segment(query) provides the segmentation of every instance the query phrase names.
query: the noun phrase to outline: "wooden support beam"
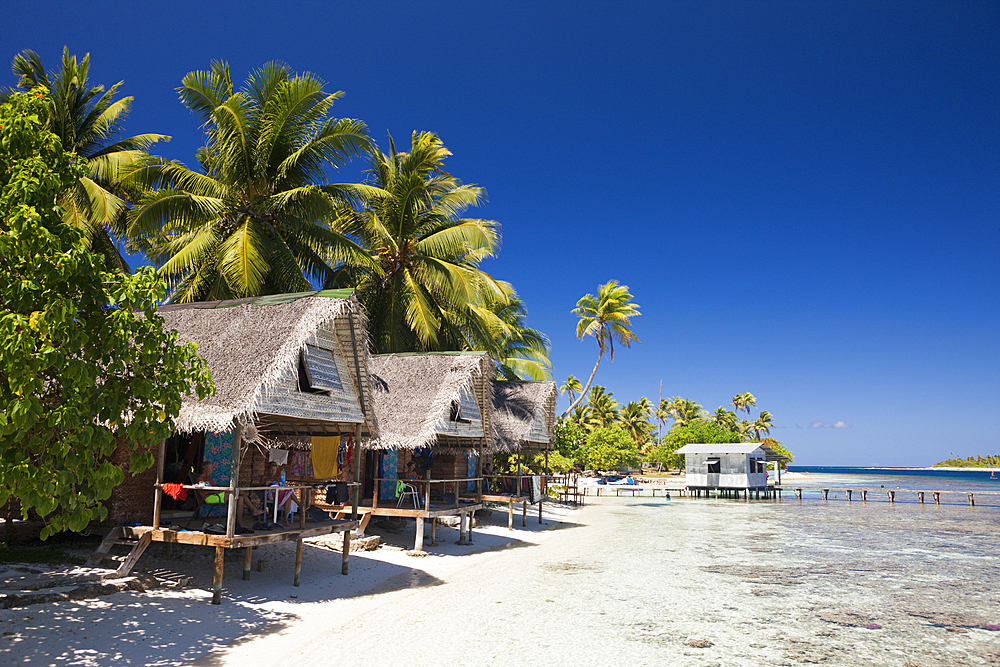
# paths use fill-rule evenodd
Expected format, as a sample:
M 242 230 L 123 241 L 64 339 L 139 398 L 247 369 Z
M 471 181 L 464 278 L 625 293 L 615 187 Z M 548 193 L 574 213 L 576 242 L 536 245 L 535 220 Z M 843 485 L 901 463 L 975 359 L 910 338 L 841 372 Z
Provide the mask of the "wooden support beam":
M 918 497 L 918 500 L 920 504 L 924 504 L 924 493 L 925 492 L 921 491 L 917 493 Z
M 296 555 L 293 584 L 296 587 L 300 585 L 301 564 L 302 560 L 303 540 L 300 538 L 296 540 Z
M 890 503 L 894 504 L 894 500 L 895 492 L 896 491 L 890 490 L 886 492 L 889 499 Z
M 231 472 L 228 501 L 228 511 L 226 533 L 226 537 L 231 539 L 235 534 L 235 527 L 238 519 L 237 514 L 237 506 L 239 498 L 238 486 L 243 426 L 237 418 L 235 425 L 232 446 L 232 459 Z
M 165 447 L 165 440 L 161 439 L 158 445 L 158 451 L 156 463 L 156 480 L 154 492 L 153 528 L 158 529 L 160 525 L 160 517 L 162 501 L 162 491 L 161 486 L 163 482 L 164 471 Z
M 224 559 L 225 549 L 220 546 L 215 546 L 215 563 L 213 581 L 213 595 L 211 604 L 216 605 L 221 605 L 221 596 L 224 567 Z
M 252 547 L 248 546 L 245 549 L 244 557 L 243 580 L 250 580 L 250 575 L 252 556 Z
M 414 546 L 414 551 L 423 551 L 424 529 L 424 519 L 421 517 L 416 517 L 416 534 Z
M 862 502 L 865 503 L 867 502 L 867 489 L 863 489 L 861 490 L 862 496 Z
M 970 507 L 974 507 L 975 506 L 974 497 L 974 493 L 969 492 L 971 493 L 968 493 Z
M 522 503 L 522 527 L 526 527 L 526 522 L 527 506 L 528 504 L 526 499 Z
M 938 505 L 940 504 L 940 492 L 935 491 L 934 493 L 933 491 L 933 496 L 935 504 Z
M 354 522 L 358 520 L 358 514 L 359 496 L 361 489 L 360 483 L 361 457 L 362 451 L 360 445 L 361 424 L 357 424 L 355 428 L 353 443 L 353 458 L 352 462 L 353 474 L 353 480 L 355 484 L 352 488 L 352 511 L 351 518 Z
M 473 531 L 473 522 L 475 509 L 468 513 L 468 521 L 466 535 L 467 544 L 472 545 L 473 543 L 473 539 L 472 535 Z
M 350 548 L 351 538 L 351 531 L 344 531 L 342 551 L 342 575 L 348 575 L 348 568 Z
M 438 523 L 438 519 L 436 517 L 431 519 L 431 537 L 430 546 L 438 546 L 438 543 L 436 539 L 436 528 Z
M 849 502 L 853 501 L 852 500 L 852 489 L 847 489 L 846 492 L 846 500 Z
M 512 496 L 509 501 L 508 525 L 508 529 L 513 531 L 513 504 L 514 502 Z
M 822 488 L 823 498 L 825 502 L 828 498 L 829 489 L 828 488 L 824 488 L 823 490 Z

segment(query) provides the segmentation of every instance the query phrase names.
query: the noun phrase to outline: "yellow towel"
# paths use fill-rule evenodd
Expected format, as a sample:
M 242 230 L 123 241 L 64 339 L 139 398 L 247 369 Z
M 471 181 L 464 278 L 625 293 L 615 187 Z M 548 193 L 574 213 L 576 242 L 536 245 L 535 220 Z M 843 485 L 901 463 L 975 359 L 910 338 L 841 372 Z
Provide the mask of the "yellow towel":
M 327 437 L 312 436 L 312 460 L 314 477 L 319 479 L 335 477 L 339 474 L 339 468 L 337 460 L 340 438 L 339 436 Z

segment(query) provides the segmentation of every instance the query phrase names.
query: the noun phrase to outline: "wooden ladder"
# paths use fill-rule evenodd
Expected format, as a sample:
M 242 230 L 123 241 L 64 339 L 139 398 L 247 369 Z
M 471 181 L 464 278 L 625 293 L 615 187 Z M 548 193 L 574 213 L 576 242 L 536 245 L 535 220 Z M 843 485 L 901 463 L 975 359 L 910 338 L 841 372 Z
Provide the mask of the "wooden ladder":
M 99 567 L 104 560 L 112 560 L 120 563 L 115 573 L 115 577 L 124 577 L 129 574 L 139 558 L 151 542 L 152 533 L 147 531 L 137 538 L 126 532 L 124 527 L 115 527 L 110 531 L 96 551 L 90 555 L 85 565 L 89 567 Z M 110 553 L 115 546 L 128 546 L 132 550 L 126 555 L 119 555 Z

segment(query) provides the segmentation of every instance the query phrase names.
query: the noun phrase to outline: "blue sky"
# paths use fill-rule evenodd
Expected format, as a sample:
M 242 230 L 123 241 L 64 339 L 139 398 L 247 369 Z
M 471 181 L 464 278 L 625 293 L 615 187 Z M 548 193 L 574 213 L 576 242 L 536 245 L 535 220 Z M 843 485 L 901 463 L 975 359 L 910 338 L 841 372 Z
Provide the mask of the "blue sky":
M 121 92 L 136 98 L 125 130 L 173 135 L 156 153 L 193 165 L 201 131 L 173 90 L 186 73 L 226 59 L 236 80 L 271 59 L 317 75 L 345 95 L 334 115 L 362 119 L 383 148 L 388 132 L 405 145 L 412 130 L 434 130 L 454 153 L 446 166 L 457 178 L 486 187 L 490 202 L 474 214 L 503 223 L 502 253 L 484 268 L 515 285 L 529 310 L 528 323 L 550 335 L 556 380 L 587 377 L 597 357 L 595 341 L 575 339 L 575 301 L 611 278 L 629 286 L 643 314 L 633 322 L 641 343 L 603 362 L 596 378 L 621 401 L 682 395 L 712 410 L 747 390 L 775 417 L 776 436 L 806 465 L 927 465 L 956 454 L 1000 454 L 1000 301 L 996 293 L 1000 269 L 1000 4 L 993 2 L 695 2 L 303 2 L 102 3 L 99 9 L 77 3 L 49 2 L 42 17 L 30 2 L 5 8 L 11 20 L 0 36 L 0 58 L 31 48 L 55 68 L 63 46 L 92 57 L 91 80 L 109 85 L 124 80 Z M 354 163 L 337 180 L 359 180 L 364 164 Z

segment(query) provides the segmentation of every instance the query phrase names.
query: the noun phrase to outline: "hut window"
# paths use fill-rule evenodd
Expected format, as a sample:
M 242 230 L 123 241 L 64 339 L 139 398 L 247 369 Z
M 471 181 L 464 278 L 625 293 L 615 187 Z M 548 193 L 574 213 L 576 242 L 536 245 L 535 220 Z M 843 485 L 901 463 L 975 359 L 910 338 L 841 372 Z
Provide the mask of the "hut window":
M 708 469 L 708 474 L 719 474 L 721 471 L 720 458 L 710 458 L 706 461 Z
M 472 419 L 465 418 L 462 416 L 461 409 L 461 405 L 459 401 L 453 401 L 451 405 L 449 420 L 453 422 L 471 424 Z
M 300 354 L 299 371 L 299 385 L 300 391 L 310 393 L 329 394 L 331 390 L 342 391 L 342 384 L 336 362 L 332 352 L 328 350 L 307 344 Z

